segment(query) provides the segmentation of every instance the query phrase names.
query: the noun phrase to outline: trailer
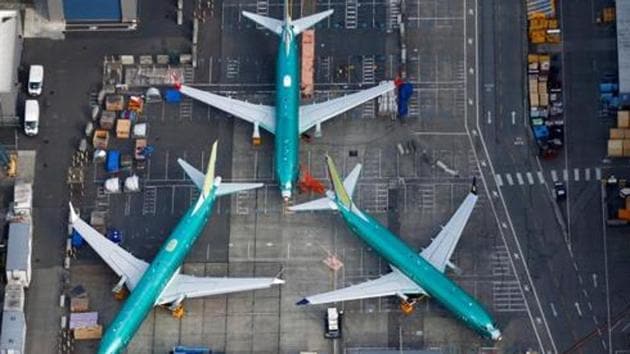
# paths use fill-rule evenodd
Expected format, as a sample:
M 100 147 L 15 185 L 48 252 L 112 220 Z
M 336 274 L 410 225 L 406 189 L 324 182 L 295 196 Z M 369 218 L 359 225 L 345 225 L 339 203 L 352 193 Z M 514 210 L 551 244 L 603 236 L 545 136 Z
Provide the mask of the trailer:
M 31 225 L 24 223 L 11 223 L 9 227 L 9 235 L 7 251 L 6 266 L 6 275 L 8 284 L 16 284 L 25 287 L 29 286 L 31 279 L 31 264 L 32 236 Z
M 2 315 L 2 323 L 0 333 L 0 353 L 5 354 L 21 354 L 25 353 L 26 325 L 25 317 L 23 311 L 4 311 Z

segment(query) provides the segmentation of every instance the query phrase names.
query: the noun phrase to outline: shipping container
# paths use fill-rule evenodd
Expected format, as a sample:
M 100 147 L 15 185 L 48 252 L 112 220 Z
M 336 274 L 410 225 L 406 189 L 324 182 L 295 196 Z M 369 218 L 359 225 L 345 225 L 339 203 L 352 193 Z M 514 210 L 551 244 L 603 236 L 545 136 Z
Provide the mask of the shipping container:
M 30 216 L 32 207 L 32 184 L 21 181 L 16 181 L 14 188 L 14 194 L 13 211 L 15 215 L 24 216 Z
M 309 98 L 313 95 L 314 87 L 314 73 L 315 39 L 315 30 L 307 30 L 302 33 L 301 46 L 301 83 L 300 85 L 302 97 Z
M 71 298 L 70 303 L 70 311 L 74 313 L 83 312 L 87 312 L 89 309 L 89 300 L 87 296 L 83 296 L 85 297 L 75 297 Z
M 95 326 L 77 328 L 73 330 L 75 340 L 91 340 L 100 339 L 102 336 L 102 331 L 103 329 L 101 325 L 93 325 Z
M 617 114 L 617 127 L 620 128 L 630 128 L 630 111 L 618 111 Z
M 626 157 L 630 157 L 630 139 L 624 139 L 623 142 L 623 156 Z
M 6 263 L 6 275 L 8 284 L 17 284 L 25 287 L 29 286 L 31 278 L 31 261 L 32 239 L 32 232 L 30 224 L 18 223 L 11 223 L 9 227 L 9 232 Z
M 612 140 L 620 139 L 624 139 L 625 135 L 624 131 L 623 129 L 615 128 L 611 128 L 609 138 Z
M 608 140 L 608 156 L 611 157 L 619 157 L 623 156 L 623 140 Z
M 23 312 L 24 309 L 25 295 L 23 286 L 19 284 L 7 284 L 5 288 L 5 292 L 4 303 L 3 311 L 14 311 Z
M 0 334 L 0 354 L 21 354 L 25 353 L 26 323 L 24 313 L 20 311 L 4 311 L 2 317 L 2 324 Z
M 80 312 L 76 313 L 71 313 L 70 318 L 69 329 L 73 329 L 85 327 L 92 327 L 97 325 L 98 319 L 98 312 Z

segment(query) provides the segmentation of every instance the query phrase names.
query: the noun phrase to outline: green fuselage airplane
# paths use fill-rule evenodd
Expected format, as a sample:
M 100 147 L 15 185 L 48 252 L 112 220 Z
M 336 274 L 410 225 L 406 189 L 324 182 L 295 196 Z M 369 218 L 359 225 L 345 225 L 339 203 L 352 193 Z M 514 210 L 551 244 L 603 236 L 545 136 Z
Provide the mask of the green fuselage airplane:
M 263 184 L 247 183 L 221 183 L 221 177 L 214 177 L 217 146 L 215 142 L 211 155 L 206 176 L 182 160 L 177 160 L 200 191 L 200 196 L 181 219 L 150 264 L 138 259 L 100 234 L 77 216 L 70 205 L 72 226 L 121 278 L 120 287 L 124 282 L 131 292 L 114 319 L 109 325 L 101 341 L 98 354 L 120 354 L 128 345 L 150 311 L 157 305 L 168 305 L 173 310 L 181 310 L 181 304 L 184 299 L 248 290 L 260 289 L 284 282 L 279 278 L 230 278 L 196 277 L 179 273 L 184 260 L 201 234 L 210 216 L 217 196 L 224 195 L 259 187 Z
M 285 201 L 291 198 L 299 173 L 299 135 L 315 126 L 317 136 L 321 134 L 321 123 L 385 93 L 394 89 L 394 82 L 388 81 L 371 88 L 324 102 L 300 106 L 300 61 L 297 40 L 297 36 L 305 30 L 332 14 L 334 10 L 329 10 L 296 20 L 291 19 L 289 1 L 285 0 L 285 12 L 283 21 L 243 11 L 243 15 L 260 25 L 277 34 L 281 38 L 277 53 L 275 80 L 275 107 L 250 103 L 225 97 L 188 86 L 177 84 L 178 89 L 184 94 L 252 123 L 254 127 L 252 136 L 256 142 L 260 140 L 259 126 L 275 135 L 274 158 L 274 170 L 282 196 Z
M 450 257 L 471 214 L 477 200 L 476 189 L 473 182 L 473 188 L 451 219 L 429 246 L 419 254 L 370 215 L 358 209 L 351 199 L 360 171 L 360 165 L 353 170 L 346 180 L 342 182 L 331 159 L 327 155 L 326 159 L 334 193 L 328 193 L 328 197 L 290 207 L 294 211 L 337 209 L 348 227 L 392 266 L 392 272 L 373 280 L 332 291 L 307 297 L 300 301 L 297 305 L 319 304 L 384 296 L 397 296 L 403 299 L 403 304 L 412 305 L 408 300 L 410 296 L 427 295 L 440 303 L 468 326 L 484 337 L 495 340 L 501 339 L 501 333 L 491 316 L 482 305 L 443 273 L 447 266 L 454 267 L 450 262 Z

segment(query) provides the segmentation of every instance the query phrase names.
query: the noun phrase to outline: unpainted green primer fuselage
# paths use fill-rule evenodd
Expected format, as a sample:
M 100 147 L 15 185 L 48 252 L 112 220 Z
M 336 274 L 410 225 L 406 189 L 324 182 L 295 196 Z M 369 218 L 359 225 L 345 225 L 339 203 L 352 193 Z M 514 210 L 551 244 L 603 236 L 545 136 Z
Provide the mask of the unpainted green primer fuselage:
M 427 294 L 439 302 L 470 327 L 483 336 L 489 338 L 493 337 L 492 331 L 499 333 L 489 313 L 471 296 L 411 248 L 397 236 L 392 233 L 371 216 L 363 212 L 356 210 L 356 206 L 352 206 L 352 211 L 337 201 L 336 203 L 343 218 L 352 231 L 392 265 L 427 292 Z
M 207 197 L 201 203 L 195 211 L 197 204 L 193 205 L 181 219 L 174 230 L 161 248 L 153 261 L 149 266 L 114 319 L 111 323 L 101 341 L 98 354 L 111 354 L 120 353 L 129 343 L 147 315 L 157 303 L 160 296 L 171 280 L 176 275 L 186 256 L 206 225 L 215 200 L 215 189 L 213 189 Z
M 299 165 L 299 93 L 300 84 L 298 71 L 299 67 L 298 48 L 290 21 L 286 21 L 283 30 L 277 56 L 276 73 L 276 123 L 274 165 L 280 188 L 283 198 L 287 199 L 291 197 L 292 190 L 295 186 L 294 184 L 298 177 Z

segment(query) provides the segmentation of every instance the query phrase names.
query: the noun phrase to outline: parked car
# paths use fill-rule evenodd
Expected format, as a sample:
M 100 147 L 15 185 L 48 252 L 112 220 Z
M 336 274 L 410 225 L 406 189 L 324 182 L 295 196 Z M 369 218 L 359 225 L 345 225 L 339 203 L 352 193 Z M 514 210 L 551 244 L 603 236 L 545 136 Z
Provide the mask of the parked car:
M 41 95 L 43 89 L 44 71 L 44 67 L 41 65 L 31 65 L 29 72 L 28 91 L 29 95 L 33 96 L 37 96 Z
M 554 197 L 558 202 L 563 201 L 566 199 L 566 189 L 563 182 L 558 181 L 554 183 Z
M 25 101 L 24 121 L 24 131 L 27 136 L 34 136 L 38 134 L 39 126 L 39 104 L 37 100 L 30 99 Z
M 324 336 L 325 338 L 334 339 L 341 337 L 341 318 L 343 314 L 343 311 L 338 311 L 337 308 L 332 307 L 327 309 L 325 323 L 325 331 Z

